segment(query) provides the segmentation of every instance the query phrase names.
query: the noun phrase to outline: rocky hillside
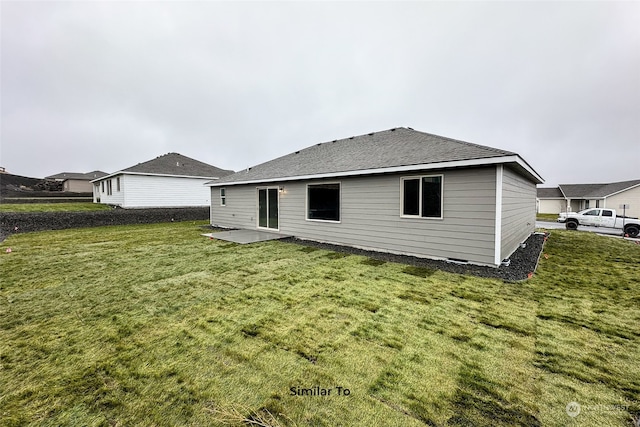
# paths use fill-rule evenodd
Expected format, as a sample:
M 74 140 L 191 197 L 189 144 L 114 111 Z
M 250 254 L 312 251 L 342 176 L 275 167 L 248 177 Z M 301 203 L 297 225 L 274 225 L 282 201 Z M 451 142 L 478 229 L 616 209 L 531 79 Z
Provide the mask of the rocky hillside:
M 62 192 L 62 183 L 43 179 L 26 177 L 22 176 L 5 173 L 0 173 L 0 201 L 10 200 L 13 202 L 20 201 L 18 199 L 23 199 L 28 200 L 42 198 L 66 198 L 70 197 L 69 193 Z M 92 197 L 92 193 L 74 193 L 73 196 L 78 197 Z

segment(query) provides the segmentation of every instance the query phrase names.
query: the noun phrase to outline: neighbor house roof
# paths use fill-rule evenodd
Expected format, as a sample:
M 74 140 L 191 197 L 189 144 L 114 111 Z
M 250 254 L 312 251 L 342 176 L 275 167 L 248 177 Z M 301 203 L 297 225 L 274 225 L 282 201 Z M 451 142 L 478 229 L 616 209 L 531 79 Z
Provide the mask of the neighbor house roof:
M 109 175 L 105 172 L 101 171 L 92 171 L 94 172 L 82 173 L 68 172 L 64 172 L 52 175 L 45 177 L 45 179 L 58 180 L 67 180 L 71 179 L 76 180 L 84 180 L 89 181 L 97 179 Z
M 627 181 L 603 184 L 562 184 L 559 186 L 561 190 L 567 198 L 595 199 L 607 197 L 620 192 L 640 185 L 640 180 L 630 180 L 632 181 Z
M 393 128 L 393 129 L 317 144 L 222 178 L 208 184 L 212 185 L 249 183 L 282 180 L 304 179 L 337 176 L 359 175 L 399 171 L 418 170 L 428 168 L 466 166 L 514 162 L 537 182 L 542 182 L 542 178 L 524 161 L 516 153 L 417 131 L 410 128 Z
M 177 153 L 168 153 L 151 160 L 143 162 L 104 177 L 105 178 L 120 174 L 160 175 L 167 176 L 197 177 L 210 178 L 219 178 L 233 173 L 235 171 L 229 170 L 225 170 L 202 162 Z
M 631 180 L 629 181 L 601 184 L 562 184 L 557 187 L 549 188 L 537 188 L 537 198 L 589 199 L 601 199 L 635 187 L 640 186 L 640 180 Z
M 558 187 L 554 187 L 552 188 L 537 188 L 537 197 L 540 198 L 560 198 L 564 199 L 565 197 L 564 196 Z

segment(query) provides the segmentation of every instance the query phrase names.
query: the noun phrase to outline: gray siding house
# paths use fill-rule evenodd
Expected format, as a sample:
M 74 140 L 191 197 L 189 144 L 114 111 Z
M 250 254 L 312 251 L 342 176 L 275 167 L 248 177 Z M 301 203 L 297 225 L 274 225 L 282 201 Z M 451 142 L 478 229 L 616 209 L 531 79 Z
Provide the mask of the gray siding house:
M 107 172 L 97 171 L 92 171 L 94 172 L 82 173 L 65 172 L 45 177 L 45 179 L 54 181 L 63 182 L 62 191 L 69 192 L 76 192 L 78 193 L 85 192 L 89 193 L 93 191 L 93 186 L 91 181 L 106 176 Z
M 386 252 L 496 266 L 509 256 L 534 230 L 536 210 L 536 185 L 544 181 L 518 154 L 403 128 L 394 129 L 318 144 L 208 183 L 211 188 L 211 224 L 215 226 L 269 231 L 311 240 Z

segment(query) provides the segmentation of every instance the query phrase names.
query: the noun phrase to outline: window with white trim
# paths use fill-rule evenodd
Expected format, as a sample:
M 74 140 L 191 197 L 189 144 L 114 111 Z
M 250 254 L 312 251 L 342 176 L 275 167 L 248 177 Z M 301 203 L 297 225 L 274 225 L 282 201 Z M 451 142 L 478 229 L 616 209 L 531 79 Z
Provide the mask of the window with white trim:
M 340 222 L 340 183 L 325 183 L 321 184 L 307 184 L 307 220 L 314 220 Z
M 226 206 L 226 188 L 220 188 L 220 205 L 222 206 Z
M 405 177 L 401 178 L 401 216 L 406 217 L 431 218 L 441 219 L 443 206 L 443 175 L 432 175 L 429 176 Z

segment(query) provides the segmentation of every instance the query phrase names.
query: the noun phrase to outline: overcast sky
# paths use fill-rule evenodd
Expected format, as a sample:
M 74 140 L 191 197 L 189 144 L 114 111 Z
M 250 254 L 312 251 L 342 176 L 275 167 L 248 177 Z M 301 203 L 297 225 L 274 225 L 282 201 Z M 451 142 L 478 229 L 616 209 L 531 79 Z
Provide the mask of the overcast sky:
M 620 181 L 640 178 L 640 2 L 257 2 L 67 2 L 1 1 L 1 117 L 0 164 L 13 174 L 40 177 L 60 172 L 116 171 L 172 151 L 227 169 L 242 169 L 314 144 L 400 126 L 517 152 L 545 178 L 546 184 Z

